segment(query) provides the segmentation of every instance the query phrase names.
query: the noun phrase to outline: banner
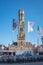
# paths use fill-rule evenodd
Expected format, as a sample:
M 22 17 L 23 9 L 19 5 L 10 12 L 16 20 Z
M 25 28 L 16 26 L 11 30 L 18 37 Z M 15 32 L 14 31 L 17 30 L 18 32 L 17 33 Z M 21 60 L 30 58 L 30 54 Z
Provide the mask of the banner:
M 28 32 L 32 32 L 33 31 L 33 27 L 34 23 L 32 22 L 28 22 Z
M 14 19 L 13 20 L 13 30 L 15 30 L 18 25 L 18 21 Z

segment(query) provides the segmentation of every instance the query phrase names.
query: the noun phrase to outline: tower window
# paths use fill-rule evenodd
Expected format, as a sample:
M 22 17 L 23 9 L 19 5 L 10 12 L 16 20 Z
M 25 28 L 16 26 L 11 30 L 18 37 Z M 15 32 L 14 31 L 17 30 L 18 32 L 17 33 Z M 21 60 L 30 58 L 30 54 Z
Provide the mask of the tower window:
M 23 28 L 20 28 L 20 31 L 23 31 Z

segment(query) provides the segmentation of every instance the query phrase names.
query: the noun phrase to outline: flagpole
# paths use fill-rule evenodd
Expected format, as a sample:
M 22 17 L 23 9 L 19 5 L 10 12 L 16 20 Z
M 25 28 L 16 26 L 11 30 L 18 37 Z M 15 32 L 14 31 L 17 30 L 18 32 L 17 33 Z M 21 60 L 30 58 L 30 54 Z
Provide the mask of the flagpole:
M 33 32 L 33 28 L 32 28 L 34 24 L 33 22 L 28 22 L 28 33 L 29 33 L 29 35 L 30 35 L 30 32 Z M 29 36 L 30 37 L 30 36 Z M 30 41 L 29 42 L 30 42 Z
M 18 22 L 14 19 L 13 18 L 12 30 L 12 44 L 14 41 L 14 32 L 18 24 Z
M 39 39 L 40 29 L 38 25 L 37 30 L 38 36 L 37 41 L 38 46 L 39 44 Z
M 14 41 L 14 30 L 12 30 L 12 44 Z
M 37 39 L 37 43 L 39 46 L 39 35 Z
M 29 44 L 29 21 L 28 24 L 28 30 L 27 41 Z
M 13 21 L 12 26 L 12 44 L 14 41 L 14 28 L 13 30 L 14 26 L 14 23 L 15 19 L 13 19 L 12 23 Z
M 28 42 L 30 42 L 30 33 L 28 31 Z
M 28 42 L 28 30 L 27 32 L 27 44 Z

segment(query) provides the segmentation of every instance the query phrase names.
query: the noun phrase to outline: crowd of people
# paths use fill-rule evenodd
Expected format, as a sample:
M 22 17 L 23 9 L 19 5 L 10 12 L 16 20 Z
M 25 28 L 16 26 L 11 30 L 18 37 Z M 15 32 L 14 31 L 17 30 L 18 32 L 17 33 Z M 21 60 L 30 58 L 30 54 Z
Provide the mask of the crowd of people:
M 30 56 L 26 55 L 28 56 L 24 55 L 17 55 L 13 56 L 1 56 L 0 59 L 0 63 L 5 62 L 6 64 L 6 62 L 10 63 L 14 63 L 27 62 L 39 62 L 43 61 L 43 55 L 37 56 Z

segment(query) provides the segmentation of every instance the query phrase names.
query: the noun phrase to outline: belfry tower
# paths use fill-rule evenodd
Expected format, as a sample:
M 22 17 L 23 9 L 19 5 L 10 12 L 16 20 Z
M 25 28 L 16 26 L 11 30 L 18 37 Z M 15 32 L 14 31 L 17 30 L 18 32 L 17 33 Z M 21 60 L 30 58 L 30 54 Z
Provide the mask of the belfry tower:
M 19 19 L 18 30 L 18 45 L 21 46 L 25 46 L 26 45 L 25 40 L 25 36 L 24 25 L 25 25 L 24 22 L 24 10 L 20 10 L 18 11 Z

